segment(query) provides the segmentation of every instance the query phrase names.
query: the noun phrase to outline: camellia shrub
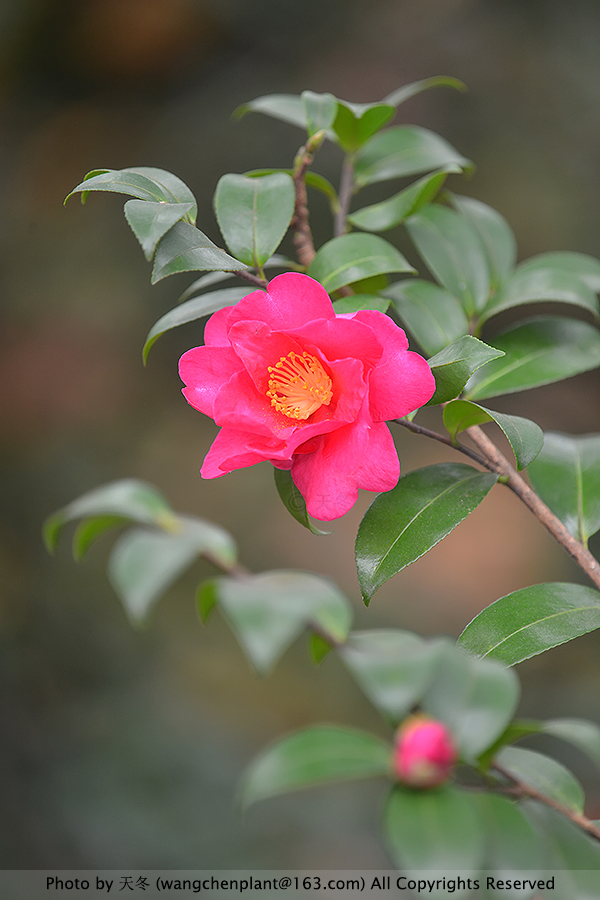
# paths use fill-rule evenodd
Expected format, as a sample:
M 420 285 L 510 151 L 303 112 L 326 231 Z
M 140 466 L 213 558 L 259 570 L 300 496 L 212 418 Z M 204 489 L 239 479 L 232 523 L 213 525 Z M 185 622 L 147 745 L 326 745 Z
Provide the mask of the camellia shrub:
M 205 479 L 267 461 L 273 467 L 275 488 L 291 515 L 319 541 L 322 532 L 313 520 L 332 521 L 352 509 L 360 489 L 378 493 L 358 528 L 355 563 L 365 605 L 379 587 L 437 544 L 477 507 L 491 490 L 512 490 L 579 565 L 590 584 L 548 583 L 525 587 L 495 601 L 467 624 L 456 643 L 447 638 L 427 639 L 399 629 L 352 631 L 352 604 L 325 576 L 301 571 L 250 572 L 239 562 L 234 539 L 215 523 L 176 513 L 153 486 L 131 479 L 100 486 L 51 515 L 44 526 L 47 546 L 54 551 L 64 524 L 78 520 L 72 543 L 79 559 L 103 532 L 127 524 L 110 554 L 110 577 L 131 619 L 139 623 L 170 584 L 200 556 L 214 564 L 216 575 L 199 586 L 197 602 L 203 621 L 218 607 L 259 674 L 267 673 L 299 633 L 307 632 L 314 661 L 335 652 L 390 727 L 389 740 L 348 727 L 316 724 L 281 738 L 250 764 L 240 790 L 244 806 L 299 788 L 342 779 L 383 778 L 390 782 L 382 830 L 393 864 L 408 874 L 450 867 L 475 880 L 485 871 L 500 878 L 526 872 L 532 876 L 518 896 L 556 896 L 544 873 L 559 871 L 565 897 L 600 897 L 600 824 L 585 817 L 583 790 L 571 772 L 551 756 L 517 745 L 527 735 L 543 733 L 571 742 L 600 765 L 600 728 L 582 720 L 523 721 L 515 718 L 520 686 L 513 665 L 600 627 L 600 565 L 587 548 L 588 538 L 600 529 L 600 435 L 544 434 L 535 422 L 491 409 L 495 397 L 552 383 L 600 366 L 599 306 L 600 262 L 584 254 L 552 251 L 517 264 L 515 237 L 502 215 L 477 200 L 447 192 L 444 181 L 473 165 L 443 139 L 422 127 L 390 124 L 403 100 L 432 87 L 462 88 L 453 78 L 439 77 L 405 86 L 375 104 L 348 103 L 328 94 L 262 96 L 237 111 L 279 118 L 304 130 L 306 140 L 289 169 L 223 175 L 216 187 L 214 206 L 222 237 L 215 243 L 196 226 L 196 202 L 189 188 L 172 173 L 149 167 L 91 171 L 72 193 L 107 191 L 129 194 L 124 213 L 152 268 L 152 283 L 180 272 L 203 272 L 150 331 L 143 354 L 168 330 L 207 316 L 204 346 L 190 348 L 179 361 L 184 394 L 189 404 L 221 428 L 201 467 Z M 455 449 L 458 461 L 433 464 L 401 475 L 391 430 L 400 428 Z M 332 210 L 333 237 L 317 249 L 311 233 L 307 189 L 324 194 Z M 318 151 L 326 140 L 338 146 L 342 156 L 340 191 L 314 169 Z M 403 179 L 404 187 L 378 203 L 360 206 L 362 188 Z M 410 261 L 380 233 L 403 226 L 415 249 Z M 420 408 L 439 408 L 439 431 L 419 423 Z M 492 440 L 500 428 L 515 456 L 508 460 Z M 289 230 L 297 259 L 276 254 Z M 524 318 L 519 307 L 544 302 L 543 313 Z

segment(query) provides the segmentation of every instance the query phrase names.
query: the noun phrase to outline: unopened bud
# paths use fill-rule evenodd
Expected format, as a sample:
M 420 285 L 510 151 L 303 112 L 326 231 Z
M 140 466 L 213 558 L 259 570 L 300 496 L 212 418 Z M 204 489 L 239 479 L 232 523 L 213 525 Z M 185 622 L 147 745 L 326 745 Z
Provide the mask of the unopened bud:
M 412 787 L 426 788 L 438 786 L 449 778 L 458 759 L 458 752 L 450 733 L 444 724 L 422 714 L 418 714 L 410 717 L 401 725 L 396 734 L 393 762 L 394 773 L 401 782 Z

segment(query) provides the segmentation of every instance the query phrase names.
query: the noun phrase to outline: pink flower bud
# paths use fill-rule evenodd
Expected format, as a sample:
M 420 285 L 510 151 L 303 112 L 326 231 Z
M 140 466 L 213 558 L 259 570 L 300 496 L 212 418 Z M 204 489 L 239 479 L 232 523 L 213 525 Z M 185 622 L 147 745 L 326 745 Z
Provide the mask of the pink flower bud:
M 396 733 L 393 761 L 393 770 L 398 779 L 405 784 L 413 787 L 428 788 L 438 786 L 449 778 L 458 759 L 458 752 L 449 731 L 442 723 L 422 714 L 410 716 L 401 726 Z

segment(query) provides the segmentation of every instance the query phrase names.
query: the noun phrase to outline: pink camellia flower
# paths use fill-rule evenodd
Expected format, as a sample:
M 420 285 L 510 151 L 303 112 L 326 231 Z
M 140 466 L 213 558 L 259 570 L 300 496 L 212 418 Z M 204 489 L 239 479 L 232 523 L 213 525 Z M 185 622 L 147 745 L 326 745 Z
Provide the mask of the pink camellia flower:
M 265 291 L 254 291 L 233 306 L 215 312 L 205 327 L 205 346 L 190 349 L 180 360 L 180 376 L 185 384 L 184 395 L 192 406 L 214 419 L 221 428 L 204 461 L 200 474 L 208 479 L 266 460 L 281 469 L 291 469 L 293 480 L 304 497 L 310 515 L 326 521 L 345 514 L 356 502 L 359 488 L 385 492 L 397 484 L 400 464 L 386 420 L 404 416 L 429 401 L 436 385 L 426 360 L 408 349 L 406 334 L 387 315 L 371 310 L 336 316 L 329 296 L 320 284 L 304 274 L 289 273 L 276 276 Z
M 409 786 L 421 788 L 430 788 L 441 784 L 450 777 L 458 758 L 458 752 L 447 728 L 442 723 L 422 714 L 417 714 L 408 718 L 396 732 L 393 760 L 393 771 L 400 781 Z

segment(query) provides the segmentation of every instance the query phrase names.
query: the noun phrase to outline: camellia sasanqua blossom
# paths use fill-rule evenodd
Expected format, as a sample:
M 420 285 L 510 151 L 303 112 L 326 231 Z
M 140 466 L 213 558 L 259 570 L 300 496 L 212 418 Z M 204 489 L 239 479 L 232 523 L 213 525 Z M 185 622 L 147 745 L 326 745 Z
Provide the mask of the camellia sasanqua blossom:
M 436 386 L 427 361 L 409 349 L 406 334 L 389 316 L 371 309 L 337 316 L 326 290 L 312 278 L 295 272 L 276 276 L 265 289 L 252 292 L 235 305 L 216 312 L 205 325 L 205 345 L 191 349 L 181 357 L 179 372 L 185 386 L 183 392 L 190 405 L 214 419 L 220 430 L 203 463 L 200 475 L 210 479 L 267 459 L 278 468 L 291 470 L 292 478 L 305 499 L 308 513 L 320 520 L 332 520 L 345 514 L 355 503 L 360 489 L 385 492 L 395 486 L 399 477 L 399 460 L 386 420 L 404 416 L 428 402 Z
M 458 759 L 458 752 L 451 734 L 443 723 L 422 714 L 416 714 L 407 718 L 396 732 L 393 759 L 393 770 L 398 780 L 409 786 L 419 788 L 430 788 L 438 786 L 450 778 Z

